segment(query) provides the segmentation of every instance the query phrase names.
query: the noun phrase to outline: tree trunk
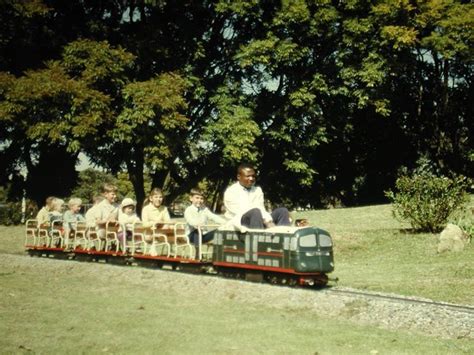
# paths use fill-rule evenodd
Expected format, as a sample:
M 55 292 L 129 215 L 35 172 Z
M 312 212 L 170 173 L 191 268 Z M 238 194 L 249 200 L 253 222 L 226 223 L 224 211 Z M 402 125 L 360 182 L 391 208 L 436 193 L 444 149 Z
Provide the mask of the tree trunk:
M 144 167 L 144 160 L 143 149 L 136 147 L 135 153 L 133 155 L 133 161 L 126 161 L 127 168 L 130 180 L 134 189 L 135 194 L 137 201 L 137 206 L 136 210 L 139 215 L 141 214 L 141 210 L 145 199 L 144 182 L 144 173 L 143 175 Z

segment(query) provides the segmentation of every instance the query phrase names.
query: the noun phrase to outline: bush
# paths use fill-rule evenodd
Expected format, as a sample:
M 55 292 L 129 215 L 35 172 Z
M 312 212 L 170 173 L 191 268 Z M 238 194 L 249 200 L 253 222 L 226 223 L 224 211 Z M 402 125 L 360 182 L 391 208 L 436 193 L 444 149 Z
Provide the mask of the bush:
M 8 202 L 0 206 L 0 225 L 16 225 L 21 224 L 22 216 L 22 202 Z M 27 201 L 26 206 L 25 216 L 25 220 L 35 218 L 38 210 L 35 203 L 31 201 Z
M 386 196 L 390 199 L 393 204 L 393 212 L 395 217 L 402 220 L 408 221 L 414 229 L 423 232 L 436 232 L 445 226 L 451 214 L 462 207 L 467 201 L 467 195 L 466 191 L 469 185 L 468 179 L 464 177 L 456 177 L 452 178 L 435 176 L 431 173 L 424 172 L 424 173 L 411 176 L 402 176 L 397 179 L 396 184 L 396 188 L 397 192 L 390 191 L 386 192 Z

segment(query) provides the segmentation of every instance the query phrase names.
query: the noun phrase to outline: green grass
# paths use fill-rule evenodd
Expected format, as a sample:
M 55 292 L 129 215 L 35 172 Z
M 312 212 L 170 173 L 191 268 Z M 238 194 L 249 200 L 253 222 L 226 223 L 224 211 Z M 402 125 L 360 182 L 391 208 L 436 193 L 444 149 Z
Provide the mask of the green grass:
M 425 297 L 436 300 L 459 303 L 474 304 L 473 292 L 474 286 L 474 243 L 469 243 L 462 252 L 437 254 L 438 234 L 413 234 L 408 225 L 401 223 L 392 217 L 390 204 L 377 206 L 305 212 L 300 215 L 309 219 L 313 224 L 329 231 L 334 239 L 334 249 L 336 269 L 332 276 L 339 278 L 339 285 L 364 289 Z
M 474 344 L 466 340 L 447 340 L 353 324 L 348 321 L 323 318 L 304 308 L 280 309 L 261 303 L 257 306 L 235 297 L 233 291 L 241 282 L 229 280 L 204 280 L 203 287 L 219 287 L 212 298 L 202 299 L 210 292 L 195 287 L 196 276 L 150 270 L 46 259 L 41 268 L 16 265 L 13 257 L 0 275 L 2 286 L 0 293 L 0 333 L 0 346 L 3 353 L 96 353 L 223 354 L 268 354 L 368 354 L 377 352 L 386 354 L 415 353 L 438 354 L 470 352 L 474 350 Z M 273 286 L 256 287 L 256 292 L 263 289 L 278 290 Z M 186 287 L 192 287 L 193 293 L 186 293 Z
M 346 305 L 346 320 L 340 317 L 322 317 L 310 307 L 298 304 L 300 290 L 294 290 L 295 306 L 283 309 L 266 302 L 249 302 L 237 296 L 234 290 L 249 285 L 236 281 L 179 274 L 170 272 L 97 264 L 23 257 L 23 227 L 0 227 L 0 308 L 0 348 L 2 353 L 86 353 L 235 354 L 239 353 L 304 354 L 453 354 L 474 353 L 474 342 L 466 339 L 443 339 L 402 331 L 393 331 L 352 323 L 350 318 L 360 305 Z M 412 234 L 407 226 L 392 218 L 389 205 L 302 212 L 297 217 L 307 217 L 313 224 L 329 231 L 334 238 L 336 269 L 332 276 L 339 278 L 339 285 L 425 297 L 451 302 L 473 304 L 474 274 L 474 242 L 461 253 L 436 254 L 437 236 L 432 234 Z M 259 295 L 264 301 L 271 294 L 279 292 L 279 287 L 252 284 L 252 293 L 263 292 Z

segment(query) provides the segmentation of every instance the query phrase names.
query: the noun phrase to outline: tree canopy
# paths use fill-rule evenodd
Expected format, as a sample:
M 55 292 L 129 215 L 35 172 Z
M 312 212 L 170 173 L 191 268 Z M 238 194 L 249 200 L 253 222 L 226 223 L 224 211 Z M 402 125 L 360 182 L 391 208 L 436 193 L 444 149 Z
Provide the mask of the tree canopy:
M 164 188 L 171 200 L 204 181 L 211 194 L 221 193 L 228 182 L 235 177 L 235 166 L 242 161 L 254 162 L 260 171 L 259 181 L 272 203 L 299 206 L 349 205 L 383 201 L 385 191 L 393 186 L 401 167 L 413 168 L 421 157 L 429 159 L 442 171 L 472 176 L 473 151 L 473 111 L 474 5 L 467 1 L 445 0 L 383 0 L 371 1 L 293 0 L 273 1 L 261 0 L 103 1 L 97 2 L 45 0 L 26 1 L 8 0 L 0 3 L 0 160 L 5 168 L 0 174 L 2 185 L 17 181 L 21 169 L 27 169 L 27 194 L 39 202 L 49 194 L 69 195 L 77 183 L 76 165 L 79 153 L 85 153 L 95 165 L 111 173 L 126 172 L 139 202 L 145 197 L 145 176 L 149 176 L 153 186 Z

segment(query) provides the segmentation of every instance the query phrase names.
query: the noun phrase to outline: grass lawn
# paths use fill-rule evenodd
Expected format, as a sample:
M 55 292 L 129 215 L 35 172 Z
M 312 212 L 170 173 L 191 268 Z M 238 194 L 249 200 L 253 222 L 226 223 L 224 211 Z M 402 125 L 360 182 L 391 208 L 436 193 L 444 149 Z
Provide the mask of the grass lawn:
M 236 288 L 248 290 L 253 293 L 282 292 L 281 288 L 238 281 L 188 275 L 162 271 L 67 261 L 30 258 L 30 265 L 18 262 L 19 256 L 7 256 L 1 272 L 0 307 L 0 347 L 3 353 L 79 353 L 176 354 L 354 354 L 427 354 L 468 353 L 474 351 L 474 343 L 466 339 L 440 339 L 413 333 L 386 330 L 371 326 L 358 325 L 342 319 L 322 317 L 305 306 L 284 308 L 273 307 L 271 302 L 247 302 L 244 298 L 236 296 Z M 296 301 L 303 290 L 293 290 Z
M 239 353 L 304 354 L 459 354 L 474 353 L 474 341 L 466 339 L 443 339 L 402 331 L 394 331 L 356 324 L 344 319 L 322 317 L 304 306 L 279 308 L 264 300 L 267 294 L 283 292 L 277 287 L 215 278 L 136 268 L 25 257 L 23 250 L 23 227 L 0 227 L 0 315 L 0 353 L 84 353 L 235 354 Z M 336 270 L 332 276 L 338 277 L 340 285 L 366 289 L 420 296 L 451 302 L 473 304 L 474 276 L 474 242 L 461 253 L 436 254 L 437 236 L 430 234 L 411 234 L 407 226 L 393 219 L 389 205 L 302 212 L 297 217 L 306 217 L 315 225 L 328 230 L 334 238 Z M 250 302 L 236 296 L 236 290 L 247 289 L 253 294 L 259 293 L 264 301 Z M 289 290 L 297 303 L 301 290 Z
M 412 234 L 408 224 L 401 223 L 392 217 L 390 204 L 375 206 L 305 212 L 300 215 L 309 219 L 311 223 L 329 231 L 333 235 L 335 246 L 335 261 L 336 269 L 332 276 L 339 277 L 338 285 L 376 291 L 391 292 L 399 294 L 426 297 L 431 299 L 455 303 L 474 304 L 474 243 L 469 243 L 463 252 L 437 254 L 438 234 Z

